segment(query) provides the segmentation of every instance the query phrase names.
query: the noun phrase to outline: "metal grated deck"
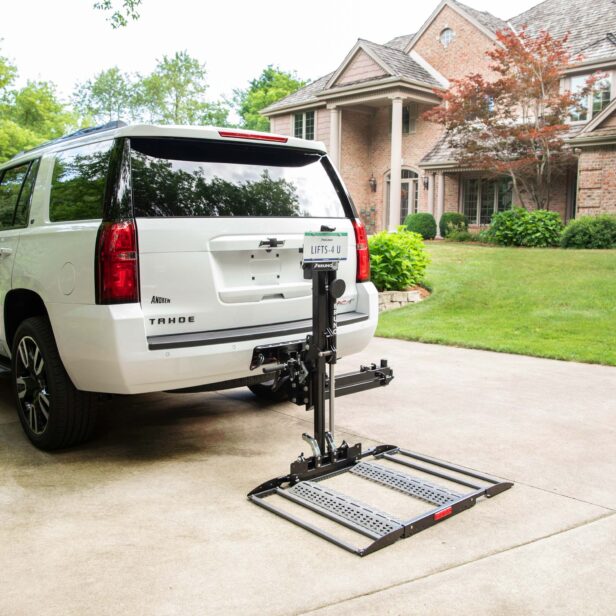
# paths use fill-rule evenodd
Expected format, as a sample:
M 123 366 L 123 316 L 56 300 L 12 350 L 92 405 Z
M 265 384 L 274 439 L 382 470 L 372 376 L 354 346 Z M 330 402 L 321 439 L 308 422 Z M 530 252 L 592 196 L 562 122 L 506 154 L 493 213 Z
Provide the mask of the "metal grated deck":
M 401 492 L 413 497 L 438 506 L 449 504 L 461 498 L 463 495 L 419 478 L 395 471 L 375 463 L 361 462 L 352 468 L 351 473 Z
M 403 530 L 403 524 L 398 520 L 369 506 L 349 497 L 310 481 L 303 481 L 288 489 L 286 492 L 293 495 L 297 498 L 312 504 L 318 507 L 380 536 L 384 536 L 397 530 Z

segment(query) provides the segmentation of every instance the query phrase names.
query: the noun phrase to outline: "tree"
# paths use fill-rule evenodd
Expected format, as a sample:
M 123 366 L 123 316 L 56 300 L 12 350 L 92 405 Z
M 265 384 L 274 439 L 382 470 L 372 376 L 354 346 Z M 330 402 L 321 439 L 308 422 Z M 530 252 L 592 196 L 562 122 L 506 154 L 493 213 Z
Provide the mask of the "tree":
M 135 102 L 133 93 L 134 87 L 131 76 L 123 74 L 117 66 L 100 72 L 93 78 L 77 86 L 73 99 L 75 109 L 83 116 L 90 117 L 97 123 L 103 123 L 118 120 L 125 120 L 132 119 L 135 114 Z
M 13 103 L 9 115 L 18 125 L 26 128 L 46 139 L 52 139 L 63 135 L 69 128 L 75 124 L 75 116 L 67 110 L 65 105 L 58 100 L 54 84 L 50 82 L 42 82 L 28 81 L 25 87 L 13 93 Z
M 584 89 L 578 92 L 560 91 L 560 81 L 565 70 L 581 58 L 572 58 L 567 48 L 568 35 L 557 39 L 544 31 L 532 38 L 524 29 L 516 33 L 510 30 L 497 32 L 497 45 L 486 54 L 492 61 L 491 69 L 496 73 L 496 79 L 491 81 L 476 73 L 459 80 L 452 80 L 450 90 L 440 92 L 442 103 L 425 113 L 423 118 L 442 124 L 447 130 L 447 138 L 460 165 L 510 176 L 521 203 L 527 198 L 538 208 L 549 209 L 551 179 L 573 162 L 575 156 L 564 140 L 569 129 L 567 121 L 572 111 L 582 109 L 583 103 L 599 76 L 595 75 L 589 79 Z
M 0 162 L 7 160 L 22 150 L 31 148 L 45 141 L 62 135 L 74 124 L 75 118 L 57 98 L 54 85 L 49 82 L 39 82 L 29 81 L 21 90 L 12 87 L 17 76 L 17 69 L 4 57 L 0 55 Z
M 16 67 L 4 56 L 0 56 L 0 101 L 8 88 L 12 85 L 17 75 Z
M 186 52 L 176 52 L 173 57 L 163 56 L 152 74 L 141 78 L 137 86 L 136 103 L 151 121 L 164 124 L 182 124 L 199 125 L 212 123 L 225 124 L 228 111 L 223 103 L 214 104 L 206 100 L 205 95 L 207 88 L 205 66 Z
M 114 30 L 127 25 L 129 19 L 133 20 L 137 20 L 140 16 L 136 9 L 141 5 L 142 0 L 122 0 L 120 7 L 111 0 L 101 0 L 94 3 L 94 8 L 108 13 L 108 20 Z
M 269 119 L 263 116 L 259 112 L 266 107 L 303 87 L 307 82 L 299 78 L 295 73 L 285 72 L 270 65 L 264 69 L 259 77 L 251 81 L 248 88 L 243 90 L 239 89 L 234 90 L 234 100 L 238 113 L 242 119 L 242 126 L 249 129 L 269 131 Z

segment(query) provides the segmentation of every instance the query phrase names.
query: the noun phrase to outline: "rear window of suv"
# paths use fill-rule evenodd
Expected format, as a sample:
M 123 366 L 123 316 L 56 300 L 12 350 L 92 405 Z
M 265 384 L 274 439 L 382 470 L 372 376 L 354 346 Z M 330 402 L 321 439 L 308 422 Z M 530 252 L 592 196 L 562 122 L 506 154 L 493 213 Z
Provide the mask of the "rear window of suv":
M 139 217 L 316 217 L 339 218 L 345 217 L 345 212 L 339 195 L 318 153 L 287 148 L 185 139 L 161 139 L 131 138 L 131 160 L 134 216 Z

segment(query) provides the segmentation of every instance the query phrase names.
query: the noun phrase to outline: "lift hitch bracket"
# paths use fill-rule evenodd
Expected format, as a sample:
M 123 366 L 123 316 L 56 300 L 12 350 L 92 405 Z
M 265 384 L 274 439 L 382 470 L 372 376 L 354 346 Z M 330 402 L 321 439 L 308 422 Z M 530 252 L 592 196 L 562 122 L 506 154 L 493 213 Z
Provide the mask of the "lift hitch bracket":
M 308 233 L 310 243 L 304 242 L 304 278 L 312 280 L 312 331 L 305 339 L 255 347 L 250 368 L 259 369 L 274 377 L 274 388 L 285 389 L 290 401 L 313 412 L 314 435 L 302 434 L 313 455 L 305 457 L 303 452 L 291 463 L 289 473 L 262 483 L 247 495 L 253 503 L 359 556 L 364 556 L 392 544 L 399 539 L 409 537 L 473 506 L 480 497 L 492 497 L 514 485 L 476 471 L 390 445 L 380 445 L 364 451 L 361 442 L 351 445 L 344 441 L 338 446 L 335 441 L 335 398 L 389 385 L 395 375 L 386 360 L 360 367 L 359 371 L 336 375 L 337 351 L 336 301 L 345 293 L 345 281 L 337 278 L 338 258 L 310 258 L 315 254 L 337 255 L 343 261 L 345 252 L 337 242 L 345 233 L 334 233 L 322 228 L 320 233 Z M 370 482 L 385 490 L 392 490 L 427 504 L 428 511 L 408 517 L 395 516 L 330 487 L 331 480 L 345 473 Z M 367 545 L 356 545 L 300 517 L 288 507 L 281 506 L 286 502 L 301 506 L 368 539 Z M 445 480 L 445 485 L 435 483 L 434 478 Z

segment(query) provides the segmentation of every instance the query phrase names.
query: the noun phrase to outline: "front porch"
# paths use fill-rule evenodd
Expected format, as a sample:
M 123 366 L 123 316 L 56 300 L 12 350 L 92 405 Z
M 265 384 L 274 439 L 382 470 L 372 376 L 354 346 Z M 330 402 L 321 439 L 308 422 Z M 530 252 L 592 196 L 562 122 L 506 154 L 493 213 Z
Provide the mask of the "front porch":
M 445 175 L 425 172 L 420 168 L 420 161 L 439 139 L 441 127 L 421 120 L 421 113 L 438 102 L 433 94 L 394 90 L 346 100 L 342 99 L 328 103 L 329 123 L 329 154 L 348 187 L 359 213 L 371 232 L 387 229 L 395 230 L 409 214 L 421 211 L 431 212 L 437 219 L 445 210 Z

